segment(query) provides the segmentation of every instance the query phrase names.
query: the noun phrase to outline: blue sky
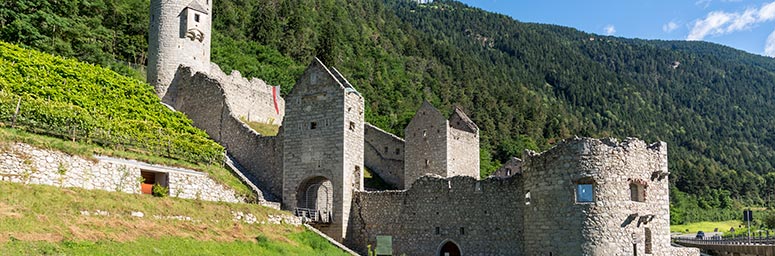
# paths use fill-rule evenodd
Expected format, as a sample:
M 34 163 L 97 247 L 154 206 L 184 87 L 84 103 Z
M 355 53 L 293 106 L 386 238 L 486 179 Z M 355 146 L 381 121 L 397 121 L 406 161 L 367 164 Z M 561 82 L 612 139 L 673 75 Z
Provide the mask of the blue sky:
M 775 56 L 775 0 L 664 0 L 642 1 L 612 0 L 460 0 L 468 5 L 508 15 L 520 21 L 562 25 L 576 28 L 586 32 L 632 38 L 675 40 L 700 40 L 722 44 L 756 54 L 771 56 Z

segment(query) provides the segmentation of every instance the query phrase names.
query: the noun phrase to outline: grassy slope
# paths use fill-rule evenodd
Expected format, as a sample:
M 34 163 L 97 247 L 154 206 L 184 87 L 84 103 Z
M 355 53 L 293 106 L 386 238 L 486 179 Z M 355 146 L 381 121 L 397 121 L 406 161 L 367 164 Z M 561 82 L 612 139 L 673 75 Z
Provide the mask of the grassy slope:
M 152 254 L 173 255 L 188 254 L 211 255 L 346 255 L 320 237 L 303 228 L 284 224 L 249 224 L 233 220 L 236 211 L 256 216 L 258 222 L 265 221 L 269 215 L 279 216 L 287 213 L 256 205 L 219 203 L 167 198 L 158 198 L 145 195 L 117 193 L 96 190 L 68 189 L 45 186 L 0 182 L 0 252 L 5 255 L 54 254 L 83 255 L 145 255 Z M 191 221 L 170 219 L 171 215 L 190 217 Z M 144 212 L 143 218 L 129 216 L 131 212 Z M 93 215 L 97 210 L 109 212 L 107 216 Z M 82 215 L 82 211 L 91 212 L 89 216 Z

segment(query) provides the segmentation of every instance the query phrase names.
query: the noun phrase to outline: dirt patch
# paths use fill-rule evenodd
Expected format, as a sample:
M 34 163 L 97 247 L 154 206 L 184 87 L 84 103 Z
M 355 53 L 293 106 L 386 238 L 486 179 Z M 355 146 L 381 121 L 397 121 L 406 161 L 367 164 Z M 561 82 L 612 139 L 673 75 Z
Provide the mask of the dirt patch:
M 13 238 L 22 241 L 42 241 L 55 243 L 56 242 L 61 242 L 65 238 L 61 235 L 56 233 L 22 233 L 10 232 L 8 233 L 0 234 L 0 237 L 3 237 L 9 239 Z
M 16 212 L 17 210 L 16 208 L 10 205 L 0 202 L 0 218 L 7 218 L 5 217 L 12 218 L 20 218 L 24 216 L 20 213 Z

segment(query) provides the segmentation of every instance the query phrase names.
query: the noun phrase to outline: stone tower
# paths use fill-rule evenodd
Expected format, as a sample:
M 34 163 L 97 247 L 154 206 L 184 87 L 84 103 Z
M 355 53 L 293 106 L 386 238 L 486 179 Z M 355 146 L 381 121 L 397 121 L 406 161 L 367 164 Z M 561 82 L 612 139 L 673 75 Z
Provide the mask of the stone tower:
M 195 71 L 209 72 L 210 66 L 211 22 L 213 0 L 151 0 L 150 17 L 148 60 L 147 71 L 147 80 L 155 89 L 160 98 L 164 98 L 168 88 L 174 77 L 179 65 L 189 66 Z
M 299 79 L 286 99 L 286 112 L 283 124 L 283 208 L 310 219 L 319 229 L 331 237 L 340 241 L 345 237 L 348 224 L 353 191 L 363 191 L 364 108 L 364 102 L 362 97 L 348 81 L 335 69 L 328 69 L 317 57 Z
M 574 138 L 562 142 L 549 151 L 539 154 L 527 151 L 523 156 L 522 177 L 524 181 L 524 195 L 525 201 L 524 222 L 540 228 L 524 228 L 524 251 L 537 255 L 566 255 L 562 252 L 573 252 L 577 255 L 671 255 L 669 223 L 669 201 L 667 147 L 663 141 L 649 145 L 637 139 L 628 139 L 622 142 L 581 138 Z
M 429 103 L 425 101 L 405 129 L 405 165 L 404 188 L 408 189 L 415 180 L 427 174 L 435 174 L 443 177 L 468 176 L 479 179 L 479 129 L 460 109 L 456 107 L 449 121 L 438 110 Z

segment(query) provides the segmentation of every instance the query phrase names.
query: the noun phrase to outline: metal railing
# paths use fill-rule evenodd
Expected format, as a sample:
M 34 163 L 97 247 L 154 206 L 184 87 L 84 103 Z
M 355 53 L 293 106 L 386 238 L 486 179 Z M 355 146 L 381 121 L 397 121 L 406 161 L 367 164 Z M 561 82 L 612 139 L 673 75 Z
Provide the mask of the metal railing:
M 317 209 L 303 208 L 296 208 L 293 215 L 303 218 L 306 222 L 319 223 L 323 224 L 331 222 L 331 216 L 330 212 L 326 211 L 322 211 Z
M 766 237 L 761 236 L 757 237 L 752 237 L 749 239 L 746 235 L 741 237 L 731 238 L 721 238 L 713 239 L 712 237 L 703 239 L 691 238 L 673 238 L 673 241 L 682 243 L 702 245 L 770 245 L 775 246 L 775 237 L 768 236 Z

